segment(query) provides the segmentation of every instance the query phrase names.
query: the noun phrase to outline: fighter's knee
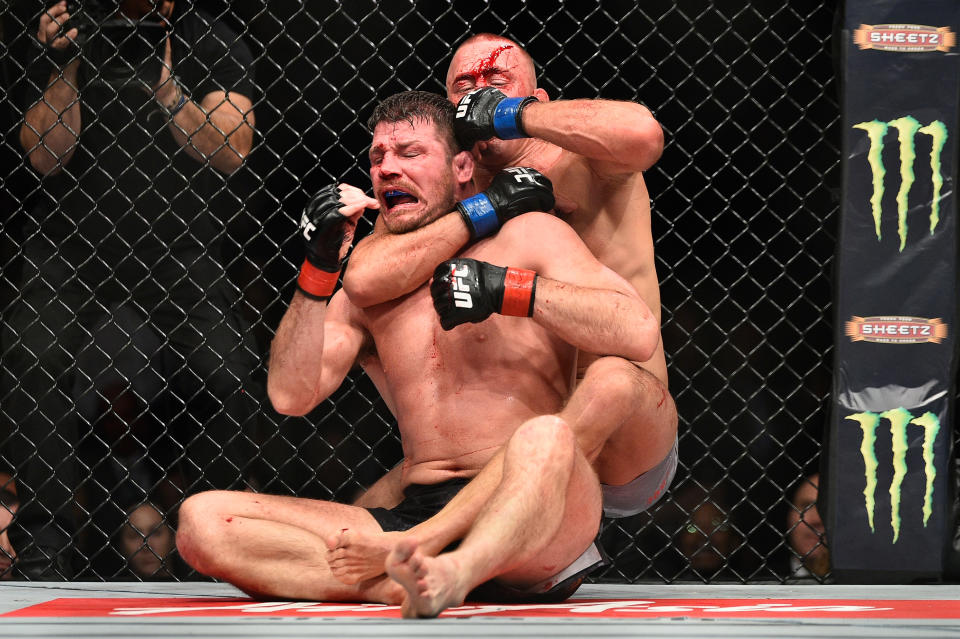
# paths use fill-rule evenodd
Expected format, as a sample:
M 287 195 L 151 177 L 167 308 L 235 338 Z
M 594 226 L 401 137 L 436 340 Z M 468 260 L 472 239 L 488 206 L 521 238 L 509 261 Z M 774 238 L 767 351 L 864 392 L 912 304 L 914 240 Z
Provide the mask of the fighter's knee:
M 517 431 L 518 436 L 535 440 L 572 438 L 572 433 L 569 425 L 565 419 L 558 415 L 543 415 L 531 419 L 524 423 Z
M 192 567 L 199 570 L 200 550 L 203 545 L 199 537 L 200 530 L 199 521 L 200 506 L 197 502 L 200 495 L 194 495 L 183 502 L 178 513 L 178 526 L 176 538 L 177 550 L 185 562 Z
M 188 497 L 181 506 L 179 512 L 179 516 L 180 526 L 195 526 L 212 517 L 220 509 L 223 498 L 227 494 L 227 491 L 205 491 Z
M 569 424 L 562 417 L 555 415 L 544 415 L 529 420 L 520 426 L 514 434 L 513 438 L 516 444 L 532 451 L 546 452 L 552 455 L 572 454 L 576 446 L 576 438 Z
M 178 515 L 178 527 L 176 541 L 178 551 L 185 562 L 198 571 L 208 574 L 211 568 L 209 552 L 214 548 L 212 542 L 216 536 L 216 528 L 220 519 L 219 514 L 220 499 L 217 495 L 224 491 L 210 491 L 191 496 L 181 505 Z
M 591 364 L 587 374 L 592 377 L 584 377 L 584 381 L 591 379 L 597 383 L 589 384 L 589 391 L 594 394 L 600 393 L 611 402 L 623 402 L 651 415 L 659 411 L 675 412 L 675 405 L 666 385 L 652 373 L 630 361 L 617 357 L 604 357 Z
M 597 359 L 588 367 L 584 377 L 585 380 L 595 379 L 600 382 L 603 392 L 614 398 L 624 398 L 633 401 L 642 396 L 649 390 L 651 383 L 657 382 L 654 377 L 632 362 L 619 357 L 608 356 Z

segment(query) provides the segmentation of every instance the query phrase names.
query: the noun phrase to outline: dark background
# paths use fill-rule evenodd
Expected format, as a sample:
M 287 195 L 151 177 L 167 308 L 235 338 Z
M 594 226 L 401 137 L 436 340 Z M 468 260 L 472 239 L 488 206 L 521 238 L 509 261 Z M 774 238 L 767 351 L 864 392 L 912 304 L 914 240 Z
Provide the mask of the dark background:
M 295 236 L 300 211 L 311 193 L 337 179 L 368 188 L 365 120 L 376 101 L 405 88 L 443 92 L 442 80 L 454 46 L 472 32 L 490 31 L 507 35 L 525 45 L 537 63 L 542 85 L 554 99 L 592 97 L 642 101 L 663 125 L 667 144 L 661 161 L 645 175 L 652 197 L 663 305 L 663 334 L 680 418 L 680 468 L 670 494 L 654 511 L 607 526 L 603 540 L 616 562 L 599 578 L 613 580 L 783 580 L 788 573 L 784 535 L 787 498 L 794 484 L 817 467 L 829 393 L 832 352 L 831 278 L 839 191 L 839 115 L 831 46 L 835 4 L 828 0 L 797 3 L 703 0 L 673 1 L 418 3 L 411 2 L 278 2 L 194 0 L 239 27 L 255 55 L 257 148 L 215 203 L 229 237 L 223 257 L 246 296 L 248 315 L 264 352 L 290 296 L 303 248 Z M 263 408 L 273 426 L 262 433 L 265 490 L 347 499 L 400 459 L 390 417 L 369 381 L 359 374 L 306 419 L 282 419 Z M 14 299 L 19 222 L 40 182 L 24 165 L 16 136 L 20 117 L 5 93 L 0 104 L 4 142 L 0 147 L 1 294 L 5 305 Z M 17 1 L 5 6 L 2 57 L 5 89 L 15 86 L 42 3 Z M 700 554 L 720 545 L 721 563 L 696 568 L 676 544 L 695 512 L 709 502 L 720 512 L 701 533 Z

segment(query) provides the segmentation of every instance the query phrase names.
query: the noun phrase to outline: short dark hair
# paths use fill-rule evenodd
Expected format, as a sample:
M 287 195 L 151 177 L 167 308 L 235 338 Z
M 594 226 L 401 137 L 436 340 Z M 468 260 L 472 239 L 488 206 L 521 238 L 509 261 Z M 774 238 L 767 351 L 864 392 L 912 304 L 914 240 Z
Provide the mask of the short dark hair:
M 404 121 L 415 127 L 416 120 L 432 122 L 445 139 L 452 155 L 464 150 L 457 141 L 453 128 L 456 108 L 451 102 L 441 95 L 424 91 L 406 91 L 389 96 L 377 105 L 367 121 L 367 126 L 371 134 L 379 123 L 394 123 Z

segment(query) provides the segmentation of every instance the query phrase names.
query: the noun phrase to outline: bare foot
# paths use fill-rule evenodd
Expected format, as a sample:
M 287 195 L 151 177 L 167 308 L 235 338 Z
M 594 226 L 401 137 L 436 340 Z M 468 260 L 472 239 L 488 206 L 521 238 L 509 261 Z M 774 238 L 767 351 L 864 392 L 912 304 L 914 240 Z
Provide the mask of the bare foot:
M 399 584 L 391 579 L 385 573 L 382 576 L 372 579 L 360 584 L 361 599 L 365 601 L 380 603 L 393 606 L 401 606 L 406 598 L 406 592 Z
M 449 554 L 443 554 L 436 557 L 425 556 L 420 550 L 416 541 L 412 539 L 405 539 L 398 542 L 387 558 L 385 565 L 387 574 L 404 588 L 407 596 L 402 606 L 403 617 L 412 618 L 435 617 L 447 608 L 462 605 L 469 588 L 460 566 Z
M 373 534 L 347 529 L 343 529 L 325 541 L 328 549 L 326 557 L 329 568 L 336 578 L 347 585 L 353 585 L 385 574 L 384 563 L 390 551 L 402 536 L 396 532 L 388 532 Z

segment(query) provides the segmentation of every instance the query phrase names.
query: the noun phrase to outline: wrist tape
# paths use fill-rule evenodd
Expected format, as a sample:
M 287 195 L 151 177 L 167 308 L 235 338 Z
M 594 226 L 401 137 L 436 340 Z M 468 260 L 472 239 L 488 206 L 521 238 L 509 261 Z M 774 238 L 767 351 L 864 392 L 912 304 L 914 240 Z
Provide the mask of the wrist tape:
M 504 291 L 500 314 L 505 315 L 528 317 L 532 316 L 533 312 L 537 276 L 536 272 L 531 270 L 508 267 L 506 271 L 504 282 Z
M 539 101 L 535 97 L 530 96 L 519 98 L 507 98 L 500 101 L 494 109 L 493 124 L 497 137 L 504 140 L 523 138 L 529 137 L 523 129 L 521 118 L 523 108 L 531 102 Z
M 456 203 L 457 207 L 469 229 L 472 239 L 477 239 L 489 236 L 496 232 L 500 225 L 496 212 L 492 203 L 485 193 L 481 193 Z
M 301 292 L 311 299 L 322 301 L 328 300 L 334 294 L 341 270 L 332 273 L 318 268 L 312 264 L 306 259 L 303 264 L 297 281 L 297 285 Z
M 172 120 L 182 109 L 188 100 L 187 96 L 176 81 L 176 77 L 171 77 L 170 81 L 174 82 L 174 86 L 178 96 L 175 104 L 169 107 L 161 103 L 159 105 L 161 109 L 169 120 Z

